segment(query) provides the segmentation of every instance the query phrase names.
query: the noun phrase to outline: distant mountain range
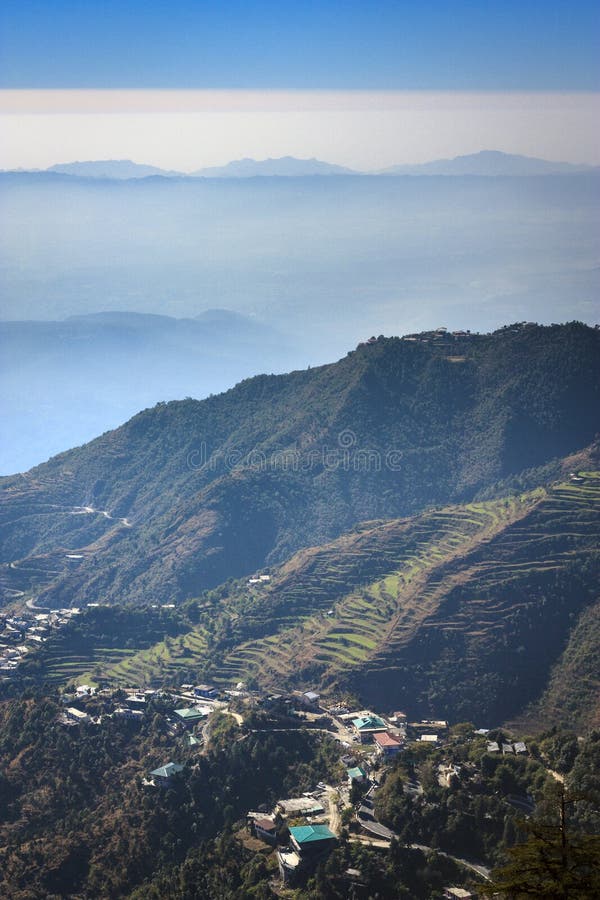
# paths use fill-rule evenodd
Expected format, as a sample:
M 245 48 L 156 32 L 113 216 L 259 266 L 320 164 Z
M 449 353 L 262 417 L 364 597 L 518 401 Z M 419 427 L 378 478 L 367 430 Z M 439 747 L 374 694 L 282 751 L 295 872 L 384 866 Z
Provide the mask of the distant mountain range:
M 600 171 L 600 167 L 562 162 L 556 162 L 520 155 L 509 154 L 498 151 L 482 151 L 477 153 L 415 165 L 398 165 L 381 170 L 378 174 L 400 176 L 404 175 L 429 176 L 519 176 L 588 174 Z
M 260 176 L 273 176 L 280 177 L 284 176 L 335 175 L 354 175 L 361 174 L 351 169 L 322 161 L 315 158 L 307 159 L 300 159 L 289 156 L 275 159 L 256 160 L 249 158 L 233 161 L 223 166 L 204 168 L 192 173 L 194 177 L 242 178 Z
M 494 150 L 485 150 L 477 153 L 423 163 L 397 165 L 373 172 L 362 172 L 314 158 L 302 159 L 289 156 L 259 160 L 248 158 L 232 161 L 222 166 L 207 167 L 188 173 L 140 164 L 127 160 L 81 161 L 57 164 L 43 170 L 27 170 L 37 172 L 47 172 L 78 177 L 125 180 L 156 176 L 165 177 L 237 178 L 264 177 L 287 177 L 356 175 L 417 176 L 509 176 L 564 175 L 595 174 L 600 172 L 599 166 L 550 161 L 521 155 L 510 154 Z
M 158 167 L 136 163 L 130 160 L 104 160 L 100 161 L 77 161 L 69 163 L 57 164 L 44 171 L 81 177 L 105 179 L 134 179 L 155 176 L 170 177 L 185 174 L 177 171 L 163 169 Z

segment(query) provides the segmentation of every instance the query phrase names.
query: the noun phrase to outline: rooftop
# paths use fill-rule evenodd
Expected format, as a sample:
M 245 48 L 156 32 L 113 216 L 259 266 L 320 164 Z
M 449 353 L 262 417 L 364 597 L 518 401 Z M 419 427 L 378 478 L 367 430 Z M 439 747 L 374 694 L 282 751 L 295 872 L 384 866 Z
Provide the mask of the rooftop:
M 152 776 L 167 778 L 182 771 L 185 766 L 171 762 L 170 762 L 150 772 L 151 777 Z
M 370 715 L 353 719 L 352 723 L 357 730 L 385 729 L 386 726 L 384 721 L 379 717 L 375 715 Z
M 309 797 L 302 797 L 278 801 L 278 804 L 284 813 L 288 815 L 293 813 L 314 814 L 318 814 L 324 812 L 324 807 L 317 801 Z
M 335 840 L 337 836 L 325 825 L 308 825 L 304 826 L 292 826 L 289 830 L 292 837 L 298 845 L 302 846 L 310 843 L 314 843 L 322 841 Z
M 386 732 L 382 733 L 374 734 L 374 739 L 377 744 L 382 747 L 388 747 L 393 748 L 401 746 L 401 742 L 396 738 Z
M 196 708 L 181 708 L 174 711 L 176 715 L 180 718 L 184 720 L 192 720 L 206 717 L 206 712 L 200 709 Z

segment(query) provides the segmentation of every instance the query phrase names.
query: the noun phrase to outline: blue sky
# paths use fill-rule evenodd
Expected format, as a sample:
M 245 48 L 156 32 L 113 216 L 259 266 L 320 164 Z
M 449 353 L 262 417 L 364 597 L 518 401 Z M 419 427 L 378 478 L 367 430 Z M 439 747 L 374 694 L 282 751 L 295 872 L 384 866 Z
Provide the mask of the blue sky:
M 0 8 L 0 88 L 192 88 L 470 90 L 598 90 L 600 86 L 600 5 L 596 2 L 541 0 L 493 0 L 441 2 L 397 2 L 286 0 L 271 2 L 211 2 L 176 0 L 80 0 L 4 0 Z

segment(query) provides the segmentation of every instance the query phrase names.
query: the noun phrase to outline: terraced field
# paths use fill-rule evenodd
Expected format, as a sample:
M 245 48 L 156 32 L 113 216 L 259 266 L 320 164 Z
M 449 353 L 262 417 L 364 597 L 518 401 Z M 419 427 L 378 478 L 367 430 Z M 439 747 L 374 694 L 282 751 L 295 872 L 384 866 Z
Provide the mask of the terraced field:
M 414 633 L 425 618 L 437 607 L 447 588 L 445 569 L 514 521 L 525 515 L 540 499 L 540 492 L 527 497 L 451 508 L 426 514 L 410 522 L 403 520 L 376 526 L 353 538 L 348 538 L 317 551 L 308 551 L 293 559 L 274 582 L 269 599 L 272 612 L 267 633 L 258 638 L 243 642 L 210 671 L 210 679 L 225 687 L 239 680 L 255 681 L 266 687 L 291 683 L 303 673 L 330 676 L 356 666 L 375 655 L 380 647 L 388 643 L 391 635 Z M 292 609 L 296 615 L 293 622 L 289 622 Z
M 241 680 L 266 689 L 283 689 L 309 684 L 349 686 L 366 698 L 388 692 L 392 702 L 404 703 L 441 687 L 443 698 L 428 705 L 452 712 L 451 689 L 461 678 L 473 681 L 472 693 L 494 695 L 489 685 L 498 677 L 518 679 L 527 676 L 528 653 L 534 658 L 538 644 L 548 650 L 538 675 L 559 656 L 574 605 L 588 601 L 569 573 L 584 571 L 600 545 L 600 472 L 587 472 L 581 482 L 567 482 L 517 497 L 434 510 L 411 519 L 366 523 L 328 545 L 301 551 L 272 575 L 270 584 L 235 584 L 227 596 L 205 607 L 205 621 L 188 632 L 147 645 L 145 649 L 93 647 L 86 656 L 64 647 L 46 660 L 47 678 L 53 681 L 106 681 L 115 685 L 147 685 L 171 682 L 184 671 L 228 689 Z M 509 675 L 484 674 L 488 667 L 509 666 Z M 580 591 L 574 599 L 568 596 L 570 589 Z M 534 692 L 534 678 L 526 682 Z
M 434 691 L 441 708 L 452 709 L 452 693 L 470 698 L 465 708 L 473 708 L 479 683 L 483 709 L 496 708 L 499 715 L 512 715 L 523 701 L 532 700 L 545 688 L 551 667 L 559 662 L 566 640 L 579 615 L 599 598 L 598 577 L 600 569 L 600 472 L 586 472 L 581 483 L 569 482 L 550 487 L 545 497 L 524 516 L 473 549 L 459 563 L 449 565 L 430 577 L 421 596 L 428 610 L 421 618 L 417 634 L 398 616 L 386 642 L 369 659 L 358 676 L 365 691 L 380 691 L 386 682 L 395 702 Z M 508 683 L 514 686 L 513 692 L 505 690 Z M 570 653 L 576 656 L 577 650 L 570 646 Z
M 112 685 L 131 685 L 148 686 L 152 684 L 173 682 L 174 677 L 180 669 L 187 668 L 197 663 L 198 659 L 204 657 L 207 647 L 207 641 L 201 630 L 195 630 L 182 635 L 162 641 L 145 650 L 135 651 L 115 660 L 101 664 L 102 680 Z M 94 680 L 92 675 L 85 674 L 78 679 L 85 682 Z
M 132 650 L 115 648 L 95 648 L 93 654 L 82 655 L 65 649 L 57 649 L 45 656 L 44 663 L 44 679 L 50 683 L 59 684 L 70 682 L 94 684 L 97 680 L 94 670 L 96 667 L 103 672 L 112 667 L 121 664 L 136 652 Z

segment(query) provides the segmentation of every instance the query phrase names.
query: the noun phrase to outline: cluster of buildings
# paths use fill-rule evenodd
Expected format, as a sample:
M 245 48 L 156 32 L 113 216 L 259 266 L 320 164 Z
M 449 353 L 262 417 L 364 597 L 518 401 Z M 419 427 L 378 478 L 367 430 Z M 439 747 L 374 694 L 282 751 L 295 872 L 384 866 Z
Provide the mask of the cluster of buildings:
M 254 586 L 268 584 L 271 580 L 271 576 L 268 574 L 261 574 L 256 576 L 251 577 L 247 582 L 248 586 Z
M 36 612 L 26 609 L 18 614 L 5 616 L 0 616 L 0 677 L 9 677 L 14 674 L 25 657 L 40 647 L 50 636 L 69 622 L 76 615 L 81 611 L 77 608 L 67 608 L 54 611 Z
M 497 753 L 502 752 L 503 755 L 510 755 L 514 754 L 519 755 L 527 753 L 527 748 L 525 742 L 505 743 L 501 743 L 494 741 L 488 741 L 487 746 L 487 753 Z
M 240 684 L 230 691 L 221 692 L 211 685 L 185 685 L 170 691 L 131 689 L 112 691 L 81 685 L 64 696 L 63 723 L 71 725 L 86 723 L 99 724 L 104 717 L 143 719 L 147 705 L 155 696 L 168 703 L 162 707 L 168 733 L 178 741 L 172 747 L 196 747 L 201 750 L 209 730 L 210 714 L 217 709 L 229 709 L 229 699 L 243 697 L 249 709 L 258 707 L 275 712 L 274 730 L 281 728 L 282 716 L 306 718 L 308 726 L 317 727 L 322 723 L 340 745 L 340 777 L 345 768 L 345 776 L 334 787 L 319 783 L 315 789 L 298 796 L 280 800 L 270 809 L 265 806 L 246 814 L 247 830 L 252 836 L 273 848 L 284 884 L 299 884 L 337 844 L 341 825 L 340 811 L 354 803 L 354 825 L 362 834 L 350 839 L 388 841 L 395 835 L 374 818 L 373 798 L 382 764 L 389 763 L 409 745 L 415 742 L 443 746 L 448 734 L 448 722 L 441 720 L 408 721 L 405 713 L 397 712 L 384 716 L 367 709 L 353 710 L 338 706 L 323 707 L 317 691 L 297 691 L 282 695 L 261 696 Z M 186 768 L 179 760 L 169 758 L 147 773 L 143 783 L 149 788 L 166 789 Z M 471 763 L 460 766 L 446 760 L 437 765 L 437 775 L 440 785 L 450 787 L 454 779 L 472 776 L 462 769 L 475 768 Z M 487 740 L 487 752 L 526 753 L 528 748 L 521 741 L 509 744 Z M 465 900 L 472 895 L 463 888 L 448 888 L 445 896 L 453 900 Z M 421 794 L 423 789 L 417 780 L 404 785 L 405 793 Z M 90 712 L 99 708 L 98 700 L 102 700 L 102 715 L 95 716 Z M 475 735 L 487 738 L 488 731 L 480 728 Z M 241 722 L 240 712 L 233 713 Z M 299 726 L 290 721 L 290 728 Z
M 154 698 L 169 702 L 174 708 L 165 714 L 165 722 L 168 733 L 172 736 L 185 735 L 189 746 L 201 745 L 203 741 L 201 732 L 214 708 L 224 708 L 226 704 L 218 700 L 218 691 L 210 685 L 200 685 L 196 687 L 185 685 L 178 691 L 167 691 L 151 689 L 142 690 L 134 688 L 122 690 L 100 689 L 86 685 L 78 685 L 73 692 L 64 692 L 62 699 L 65 707 L 59 720 L 65 725 L 73 725 L 86 723 L 99 724 L 106 718 L 124 719 L 141 721 L 144 717 L 148 703 Z M 89 702 L 91 698 L 101 702 L 102 712 L 96 716 L 89 711 Z M 97 701 L 93 707 L 99 707 Z

